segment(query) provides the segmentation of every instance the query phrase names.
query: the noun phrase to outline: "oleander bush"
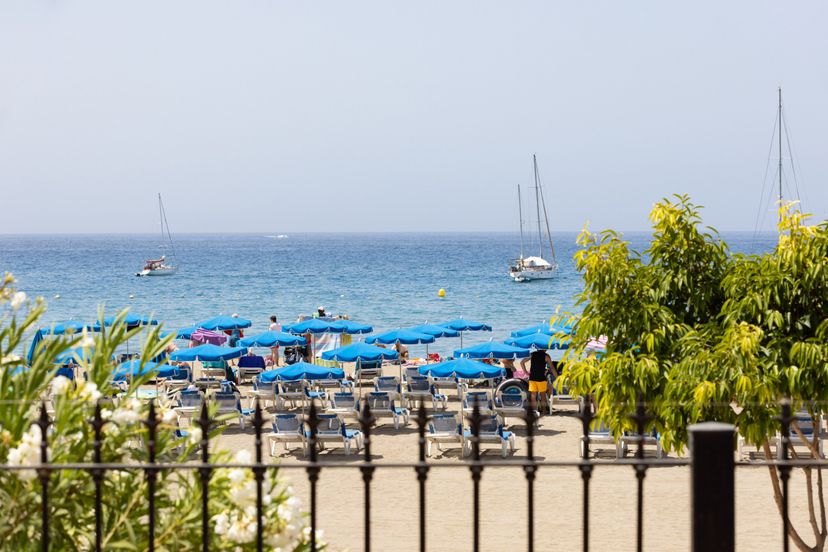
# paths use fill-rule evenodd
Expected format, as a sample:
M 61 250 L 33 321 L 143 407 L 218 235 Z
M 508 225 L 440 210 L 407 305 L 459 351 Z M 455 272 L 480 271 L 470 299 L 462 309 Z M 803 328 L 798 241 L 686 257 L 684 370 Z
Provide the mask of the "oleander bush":
M 585 283 L 579 300 L 584 309 L 559 383 L 576 393 L 593 396 L 597 415 L 617 433 L 635 429 L 629 415 L 640 396 L 654 417 L 648 428 L 658 430 L 666 450 L 682 451 L 688 444 L 688 425 L 713 420 L 734 424 L 745 441 L 760 448 L 768 460 L 773 456 L 768 442 L 779 430 L 780 401 L 789 398 L 794 409 L 805 409 L 813 416 L 828 412 L 828 221 L 811 227 L 793 203 L 780 206 L 779 242 L 773 251 L 760 255 L 732 254 L 714 229 L 702 226 L 698 208 L 684 195 L 658 202 L 650 214 L 653 230 L 650 246 L 645 252 L 633 251 L 620 234 L 611 230 L 596 234 L 584 230 L 578 240 L 583 247 L 574 258 Z M 828 532 L 821 470 L 804 468 L 814 544 L 807 544 L 796 528 L 790 527 L 791 538 L 801 550 L 823 550 Z M 823 457 L 794 422 L 792 432 L 807 452 L 790 451 L 795 456 Z M 595 336 L 608 336 L 605 354 L 590 355 L 586 344 Z M 781 493 L 775 469 L 769 469 L 773 491 L 781 512 Z
M 16 470 L 0 469 L 0 543 L 7 550 L 39 550 L 41 545 L 41 485 L 36 469 L 24 469 L 40 463 L 42 436 L 36 421 L 44 399 L 53 407 L 47 438 L 49 462 L 60 464 L 93 462 L 94 432 L 90 423 L 96 403 L 101 402 L 103 420 L 102 462 L 136 464 L 148 461 L 147 402 L 135 398 L 135 392 L 150 376 L 136 377 L 112 400 L 112 355 L 131 338 L 142 339 L 141 359 L 158 357 L 171 338 L 161 339 L 160 326 L 130 329 L 124 324 L 125 311 L 99 333 L 84 332 L 45 339 L 38 344 L 30 362 L 26 362 L 25 349 L 47 307 L 41 299 L 29 301 L 24 293 L 15 289 L 13 276 L 7 274 L 0 287 L 0 463 L 23 468 Z M 254 550 L 256 533 L 256 486 L 251 468 L 214 469 L 209 483 L 211 525 L 210 548 L 214 550 Z M 106 471 L 102 483 L 102 549 L 145 551 L 148 547 L 148 488 L 143 469 Z M 51 550 L 92 550 L 95 542 L 95 491 L 91 473 L 80 470 L 53 471 L 48 484 Z M 201 546 L 201 486 L 195 470 L 168 470 L 157 473 L 155 543 L 157 550 L 199 550 Z M 310 532 L 305 515 L 275 469 L 267 469 L 264 482 L 264 537 L 267 549 L 283 551 L 307 551 Z M 177 423 L 174 411 L 158 404 L 157 461 L 181 463 L 196 459 L 201 435 L 199 428 L 188 428 L 187 435 L 176 436 Z M 68 349 L 79 347 L 90 357 L 80 363 L 87 376 L 74 382 L 55 374 L 55 357 Z M 251 463 L 250 454 L 243 450 L 234 456 L 223 450 L 211 453 L 211 462 Z M 210 433 L 217 437 L 219 427 Z

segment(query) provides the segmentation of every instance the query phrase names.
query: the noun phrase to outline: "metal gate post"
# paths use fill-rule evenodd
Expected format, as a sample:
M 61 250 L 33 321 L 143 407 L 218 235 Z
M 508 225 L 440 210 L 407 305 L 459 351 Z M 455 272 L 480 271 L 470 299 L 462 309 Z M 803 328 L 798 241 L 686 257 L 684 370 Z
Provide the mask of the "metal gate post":
M 735 535 L 734 448 L 735 429 L 733 425 L 715 422 L 706 422 L 689 426 L 690 441 L 692 484 L 692 552 L 733 552 L 735 548 Z

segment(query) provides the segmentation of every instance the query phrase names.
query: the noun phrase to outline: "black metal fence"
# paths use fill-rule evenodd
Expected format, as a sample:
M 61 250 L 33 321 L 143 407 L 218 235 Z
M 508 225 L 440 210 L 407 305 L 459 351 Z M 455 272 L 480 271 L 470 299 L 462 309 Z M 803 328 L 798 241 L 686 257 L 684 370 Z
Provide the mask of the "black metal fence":
M 627 466 L 631 468 L 637 481 L 636 519 L 636 549 L 641 552 L 644 541 L 644 485 L 648 469 L 655 466 L 692 466 L 691 537 L 694 551 L 734 551 L 734 468 L 738 466 L 775 466 L 782 484 L 782 516 L 783 549 L 788 551 L 788 486 L 791 470 L 796 467 L 820 467 L 828 465 L 824 459 L 789 459 L 788 452 L 793 418 L 789 403 L 782 403 L 780 459 L 757 463 L 735 463 L 733 453 L 735 430 L 728 424 L 708 423 L 691 426 L 691 458 L 653 458 L 645 456 L 643 439 L 639 439 L 633 458 L 609 461 L 590 458 L 590 427 L 593 417 L 590 408 L 580 408 L 584 445 L 583 458 L 573 461 L 537 460 L 534 454 L 537 414 L 531 408 L 525 411 L 526 456 L 493 462 L 481 457 L 479 434 L 482 418 L 477 403 L 468 419 L 471 435 L 471 458 L 460 463 L 431 463 L 426 460 L 426 431 L 429 415 L 421 403 L 415 418 L 419 437 L 418 461 L 410 463 L 377 463 L 372 460 L 371 433 L 375 420 L 366 401 L 360 412 L 359 423 L 365 439 L 361 461 L 349 464 L 320 460 L 317 451 L 316 434 L 320 419 L 313 403 L 306 418 L 309 429 L 309 461 L 301 464 L 265 464 L 262 458 L 264 416 L 260 404 L 256 402 L 253 417 L 255 464 L 210 463 L 210 431 L 215 424 L 204 405 L 196 422 L 201 427 L 200 460 L 186 463 L 156 463 L 156 440 L 159 421 L 152 401 L 146 418 L 148 462 L 141 464 L 103 463 L 101 457 L 104 421 L 99 403 L 90 422 L 94 430 L 93 463 L 55 464 L 48 461 L 50 419 L 45 404 L 41 405 L 37 424 L 41 431 L 41 463 L 36 466 L 0 466 L 0 470 L 35 469 L 41 486 L 41 546 L 44 551 L 50 550 L 50 499 L 50 475 L 58 470 L 83 470 L 91 475 L 95 489 L 95 550 L 101 550 L 103 513 L 101 491 L 105 473 L 114 470 L 143 470 L 147 481 L 148 520 L 147 524 L 149 551 L 155 548 L 156 513 L 155 502 L 157 474 L 163 470 L 197 470 L 201 487 L 201 549 L 206 552 L 210 544 L 209 487 L 212 471 L 218 468 L 243 468 L 252 470 L 256 484 L 257 550 L 264 550 L 263 530 L 267 520 L 263 519 L 263 480 L 268 469 L 305 469 L 310 488 L 310 548 L 317 550 L 317 483 L 323 469 L 355 469 L 360 470 L 364 486 L 364 551 L 372 550 L 372 480 L 376 469 L 402 468 L 414 470 L 419 489 L 419 550 L 424 552 L 428 547 L 426 536 L 427 519 L 426 498 L 428 474 L 433 469 L 469 469 L 473 488 L 472 529 L 472 551 L 480 550 L 480 483 L 486 468 L 510 466 L 523 471 L 527 487 L 527 550 L 535 550 L 535 506 L 534 487 L 537 471 L 545 467 L 568 467 L 579 470 L 582 481 L 582 550 L 590 549 L 590 479 L 597 466 Z M 641 437 L 650 418 L 642 402 L 631 416 Z

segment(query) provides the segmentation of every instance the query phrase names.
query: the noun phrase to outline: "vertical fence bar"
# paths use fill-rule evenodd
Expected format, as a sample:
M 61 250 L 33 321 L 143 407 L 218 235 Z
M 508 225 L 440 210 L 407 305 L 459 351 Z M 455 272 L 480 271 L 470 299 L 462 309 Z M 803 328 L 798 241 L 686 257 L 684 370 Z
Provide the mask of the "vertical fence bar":
M 371 546 L 371 490 L 370 486 L 375 468 L 371 463 L 371 439 L 370 441 L 371 428 L 375 420 L 374 420 L 367 397 L 360 415 L 360 422 L 364 439 L 364 465 L 360 467 L 364 484 L 364 548 L 365 552 L 370 552 Z
M 480 501 L 480 482 L 483 468 L 480 462 L 480 452 L 479 433 L 481 422 L 481 416 L 478 401 L 473 401 L 473 410 L 470 422 L 472 453 L 473 462 L 470 467 L 473 483 L 473 548 L 474 552 L 479 552 L 480 546 L 480 521 L 479 517 Z
M 783 550 L 785 552 L 789 552 L 789 498 L 788 491 L 791 466 L 787 465 L 789 444 L 790 442 L 790 424 L 794 419 L 791 413 L 790 400 L 784 399 L 781 402 L 781 414 L 778 419 L 781 424 L 781 441 L 779 447 L 778 459 L 782 462 L 778 467 L 779 475 L 782 485 Z
M 263 552 L 263 480 L 265 470 L 262 459 L 262 431 L 264 420 L 260 403 L 259 398 L 256 398 L 253 422 L 255 437 L 255 464 L 253 471 L 256 483 L 256 548 L 257 552 Z
M 644 433 L 646 426 L 646 422 L 652 418 L 646 414 L 642 397 L 639 395 L 636 405 L 636 413 L 630 418 L 636 422 L 638 443 L 637 444 L 635 469 L 637 481 L 637 515 L 636 538 L 636 548 L 637 552 L 643 552 L 643 504 L 644 498 L 643 494 L 644 482 L 647 466 L 643 463 L 644 455 Z
M 45 402 L 42 402 L 41 405 L 39 418 L 37 424 L 41 432 L 40 455 L 40 462 L 42 466 L 37 471 L 41 486 L 41 547 L 44 552 L 48 551 L 50 543 L 49 530 L 49 488 L 50 472 L 47 465 L 49 461 L 48 454 L 48 430 L 50 422 Z
M 310 505 L 311 509 L 310 516 L 311 525 L 310 542 L 311 552 L 316 552 L 317 548 L 316 538 L 317 494 L 317 485 L 320 469 L 317 463 L 318 459 L 317 442 L 317 432 L 320 421 L 318 417 L 315 405 L 311 400 L 308 419 L 309 431 L 308 445 L 310 454 L 310 462 L 307 468 L 306 468 L 310 485 Z
M 156 460 L 156 432 L 159 422 L 156 415 L 154 399 L 149 402 L 149 408 L 147 420 L 144 422 L 148 430 L 148 438 L 147 442 L 148 454 L 148 465 L 144 467 L 148 486 L 148 548 L 149 552 L 155 551 L 155 525 L 156 521 L 155 496 L 157 473 L 155 466 Z
M 536 418 L 536 412 L 527 401 L 525 412 L 525 419 L 527 435 L 527 461 L 531 463 L 524 466 L 524 470 L 527 481 L 527 538 L 528 542 L 527 547 L 528 552 L 533 552 L 534 548 L 534 483 L 536 475 L 537 467 L 535 463 L 534 448 L 534 433 Z
M 419 548 L 420 552 L 425 552 L 426 548 L 426 483 L 429 467 L 425 465 L 426 457 L 426 442 L 425 433 L 427 418 L 424 402 L 421 398 L 419 406 L 417 419 L 418 431 L 418 459 L 420 465 L 415 468 L 419 485 Z
M 733 552 L 735 545 L 735 474 L 733 452 L 735 429 L 733 425 L 713 422 L 693 424 L 689 428 L 691 457 L 692 495 L 692 535 L 691 539 L 693 552 Z
M 95 522 L 95 533 L 94 548 L 96 552 L 100 552 L 102 548 L 102 484 L 104 471 L 100 468 L 95 467 L 91 471 L 94 486 L 95 500 L 94 506 Z M 91 422 L 94 434 L 93 447 L 93 464 L 102 464 L 102 429 L 105 423 L 102 418 L 100 401 L 97 401 L 95 408 L 93 418 Z
M 202 552 L 208 552 L 209 548 L 209 482 L 211 475 L 211 469 L 209 466 L 209 433 L 211 426 L 206 398 L 203 402 L 200 417 L 198 421 L 202 433 L 201 446 L 202 466 L 199 470 L 202 494 Z
M 586 394 L 583 398 L 583 404 L 580 414 L 582 425 L 583 436 L 582 463 L 580 468 L 583 484 L 583 510 L 582 527 L 583 551 L 588 552 L 589 548 L 589 532 L 590 528 L 589 519 L 589 512 L 590 508 L 589 499 L 589 486 L 593 467 L 589 459 L 590 447 L 590 426 L 593 418 L 591 400 Z

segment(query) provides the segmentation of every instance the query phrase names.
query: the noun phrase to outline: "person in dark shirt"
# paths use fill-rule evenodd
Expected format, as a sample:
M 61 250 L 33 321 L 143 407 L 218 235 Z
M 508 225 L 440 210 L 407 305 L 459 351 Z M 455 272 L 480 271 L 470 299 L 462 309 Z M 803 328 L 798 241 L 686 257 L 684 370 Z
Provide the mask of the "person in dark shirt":
M 540 400 L 540 408 L 548 410 L 548 399 L 549 389 L 547 375 L 547 369 L 552 373 L 553 379 L 559 377 L 554 364 L 545 349 L 539 349 L 532 352 L 530 357 L 521 361 L 521 368 L 526 372 L 526 362 L 529 361 L 529 394 L 530 406 L 534 409 L 538 409 L 538 403 Z

